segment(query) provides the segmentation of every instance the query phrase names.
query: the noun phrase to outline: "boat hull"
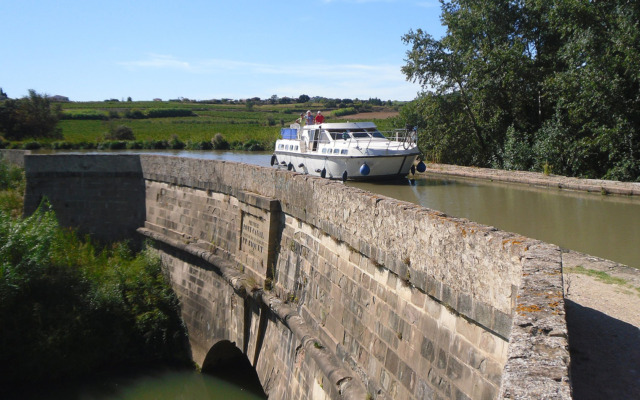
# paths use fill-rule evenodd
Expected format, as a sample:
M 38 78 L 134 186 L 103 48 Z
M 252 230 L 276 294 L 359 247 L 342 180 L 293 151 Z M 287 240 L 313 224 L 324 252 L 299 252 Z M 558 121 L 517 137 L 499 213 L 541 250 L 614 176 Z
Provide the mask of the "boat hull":
M 277 165 L 282 168 L 286 168 L 292 171 L 330 179 L 353 180 L 369 180 L 392 179 L 408 175 L 419 153 L 399 154 L 380 156 L 330 156 L 315 154 L 305 154 L 276 151 L 272 159 L 272 165 Z M 365 163 L 368 168 L 362 168 Z

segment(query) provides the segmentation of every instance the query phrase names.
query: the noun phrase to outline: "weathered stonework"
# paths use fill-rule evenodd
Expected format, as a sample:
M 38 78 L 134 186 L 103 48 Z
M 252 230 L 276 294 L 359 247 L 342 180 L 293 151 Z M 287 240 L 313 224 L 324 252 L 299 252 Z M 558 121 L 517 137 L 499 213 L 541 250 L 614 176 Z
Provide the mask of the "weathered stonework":
M 133 156 L 139 164 L 145 216 L 137 231 L 155 241 L 181 300 L 196 362 L 201 363 L 218 340 L 229 340 L 242 350 L 253 364 L 267 392 L 275 398 L 400 398 L 451 398 L 459 399 L 510 398 L 569 398 L 567 335 L 563 301 L 560 251 L 557 247 L 446 215 L 419 206 L 373 194 L 335 182 L 279 170 L 226 162 L 149 155 Z M 76 176 L 53 167 L 67 165 L 74 172 L 78 162 L 88 164 L 87 173 L 91 176 L 92 155 L 79 161 L 69 156 L 27 156 L 28 195 L 32 198 L 56 189 L 40 185 L 50 167 L 59 186 L 67 179 L 73 184 Z M 92 197 L 83 189 L 53 201 L 54 207 L 63 209 L 68 198 Z

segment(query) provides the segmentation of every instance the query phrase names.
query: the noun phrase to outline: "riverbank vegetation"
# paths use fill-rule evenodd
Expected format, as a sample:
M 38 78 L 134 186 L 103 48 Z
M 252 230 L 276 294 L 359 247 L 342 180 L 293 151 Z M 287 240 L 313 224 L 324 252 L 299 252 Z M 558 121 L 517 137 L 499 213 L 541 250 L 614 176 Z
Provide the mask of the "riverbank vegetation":
M 439 40 L 420 29 L 410 31 L 402 40 L 410 46 L 403 72 L 407 78 L 423 85 L 424 93 L 402 110 L 401 121 L 421 127 L 420 148 L 425 154 L 434 154 L 441 162 L 461 165 L 539 171 L 546 165 L 554 173 L 569 176 L 640 181 L 640 30 L 638 24 L 640 9 L 637 2 L 615 0 L 603 2 L 566 0 L 521 2 L 449 0 L 442 2 L 441 19 L 448 32 Z
M 288 126 L 308 110 L 322 110 L 328 120 L 338 120 L 352 114 L 383 109 L 397 109 L 401 103 L 384 102 L 378 99 L 361 100 L 316 98 L 312 99 L 307 96 L 296 99 L 280 98 L 262 99 L 196 101 L 185 99 L 166 101 L 122 101 L 111 99 L 100 102 L 53 102 L 46 96 L 30 91 L 30 96 L 22 99 L 0 101 L 0 148 L 43 149 L 67 150 L 72 149 L 103 149 L 107 150 L 132 149 L 242 150 L 251 151 L 260 151 L 272 149 L 282 127 Z M 50 135 L 11 135 L 13 121 L 20 119 L 21 114 L 14 113 L 18 105 L 25 106 L 35 102 L 46 107 L 56 121 Z
M 177 298 L 166 281 L 159 260 L 148 250 L 135 254 L 127 243 L 96 245 L 88 238 L 80 238 L 73 231 L 59 227 L 55 214 L 45 201 L 32 216 L 21 217 L 24 180 L 22 171 L 0 162 L 0 327 L 0 386 L 6 389 L 36 382 L 54 382 L 83 376 L 107 368 L 164 363 L 176 366 L 191 366 L 186 331 L 180 317 Z

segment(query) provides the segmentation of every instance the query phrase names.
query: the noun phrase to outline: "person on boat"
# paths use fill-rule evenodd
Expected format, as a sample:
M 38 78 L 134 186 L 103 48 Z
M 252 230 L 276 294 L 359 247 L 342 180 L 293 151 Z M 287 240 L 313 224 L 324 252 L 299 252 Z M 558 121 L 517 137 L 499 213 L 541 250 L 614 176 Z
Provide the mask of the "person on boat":
M 305 117 L 307 126 L 308 125 L 312 125 L 314 122 L 314 118 L 310 110 L 308 110 Z
M 301 113 L 299 118 L 297 120 L 296 118 L 296 123 L 297 123 L 301 125 L 303 125 L 305 121 L 305 114 L 303 113 Z
M 322 124 L 324 120 L 324 116 L 322 115 L 321 111 L 318 111 L 316 116 L 315 119 L 315 124 Z

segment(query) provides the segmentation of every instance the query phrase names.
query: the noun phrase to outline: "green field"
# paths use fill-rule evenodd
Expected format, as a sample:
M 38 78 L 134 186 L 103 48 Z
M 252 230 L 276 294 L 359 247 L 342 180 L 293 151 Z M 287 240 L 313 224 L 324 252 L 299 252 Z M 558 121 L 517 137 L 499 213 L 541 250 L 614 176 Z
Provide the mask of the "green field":
M 221 134 L 225 141 L 234 149 L 270 149 L 279 136 L 280 128 L 290 126 L 302 112 L 322 110 L 328 122 L 345 121 L 349 116 L 334 117 L 333 113 L 338 109 L 327 109 L 322 103 L 278 104 L 214 104 L 195 102 L 134 102 L 107 101 L 103 102 L 80 102 L 60 103 L 62 107 L 62 118 L 57 124 L 62 131 L 63 139 L 50 139 L 26 140 L 22 143 L 11 143 L 14 148 L 36 148 L 41 147 L 68 148 L 156 148 L 171 147 L 177 143 L 177 147 L 197 148 L 198 144 L 210 143 L 217 134 Z M 113 138 L 109 139 L 104 136 L 121 126 L 125 126 L 131 129 L 135 138 L 126 142 L 118 142 L 119 147 L 112 146 Z M 381 129 L 391 129 L 391 120 L 377 120 Z M 359 111 L 381 111 L 382 107 L 360 106 Z M 166 117 L 165 113 L 179 115 Z

